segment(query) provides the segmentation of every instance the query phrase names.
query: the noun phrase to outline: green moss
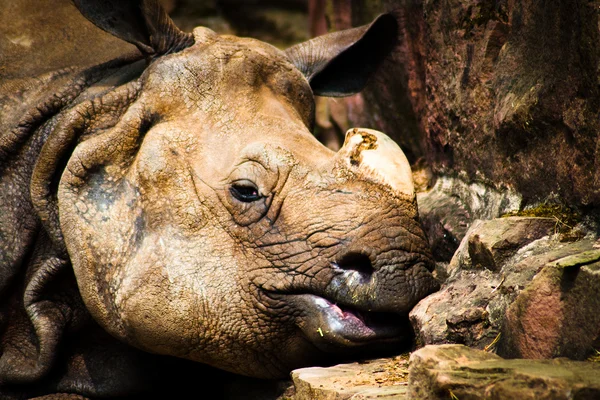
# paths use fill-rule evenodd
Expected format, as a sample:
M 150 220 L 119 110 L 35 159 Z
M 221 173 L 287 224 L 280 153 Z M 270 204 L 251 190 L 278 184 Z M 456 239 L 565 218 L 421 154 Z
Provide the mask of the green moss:
M 562 233 L 568 232 L 576 226 L 582 219 L 581 215 L 567 206 L 552 204 L 542 204 L 534 207 L 528 208 L 522 210 L 510 212 L 506 214 L 502 215 L 502 217 L 510 217 L 514 216 L 529 217 L 538 217 L 551 218 L 555 219 L 557 223 L 556 227 L 556 231 Z
M 600 261 L 600 249 L 594 249 L 596 250 L 591 250 L 564 257 L 554 262 L 554 266 L 561 268 L 566 268 L 579 267 L 590 264 Z

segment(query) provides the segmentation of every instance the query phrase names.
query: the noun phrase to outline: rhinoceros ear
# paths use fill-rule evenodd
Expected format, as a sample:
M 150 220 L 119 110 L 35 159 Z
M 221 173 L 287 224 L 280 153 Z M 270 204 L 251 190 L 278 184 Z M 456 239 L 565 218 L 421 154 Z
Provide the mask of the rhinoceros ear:
M 194 43 L 192 34 L 181 31 L 173 22 L 157 0 L 73 0 L 74 4 L 85 17 L 100 28 L 113 35 L 134 45 L 147 57 L 153 57 L 178 51 L 190 46 Z
M 377 69 L 394 47 L 397 42 L 398 25 L 396 19 L 390 14 L 382 14 L 369 25 L 323 35 L 291 47 L 286 50 L 288 57 L 292 62 L 307 78 L 315 95 L 334 97 L 346 96 L 359 92 L 366 84 L 369 78 Z

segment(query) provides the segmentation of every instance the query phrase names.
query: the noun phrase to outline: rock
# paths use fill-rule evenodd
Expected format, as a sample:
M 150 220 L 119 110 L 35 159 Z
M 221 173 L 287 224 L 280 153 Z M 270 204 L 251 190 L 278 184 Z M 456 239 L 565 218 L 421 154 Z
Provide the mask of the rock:
M 367 399 L 401 399 L 405 397 L 407 389 L 408 369 L 408 359 L 405 355 L 391 358 L 379 359 L 347 364 L 341 364 L 330 367 L 313 367 L 294 370 L 291 375 L 294 385 L 293 390 L 285 394 L 280 399 L 299 400 L 326 400 Z
M 493 289 L 499 285 L 501 279 L 488 270 L 481 271 L 466 271 L 456 275 L 452 278 L 437 292 L 418 303 L 409 314 L 410 320 L 414 328 L 417 345 L 444 343 L 462 343 L 479 348 L 483 348 L 491 343 L 498 334 L 500 325 L 491 324 L 488 306 L 493 295 Z
M 495 188 L 510 187 L 529 203 L 554 197 L 565 205 L 594 207 L 600 205 L 600 145 L 600 126 L 597 114 L 600 92 L 597 82 L 600 48 L 597 44 L 600 40 L 597 11 L 587 0 L 566 0 L 547 3 L 524 0 L 487 2 L 476 0 L 421 1 L 357 0 L 350 2 L 327 0 L 327 16 L 333 30 L 366 23 L 380 12 L 395 11 L 400 25 L 399 44 L 390 61 L 362 93 L 369 125 L 388 133 L 399 143 L 412 164 L 421 157 L 426 158 L 436 176 L 464 176 L 464 182 L 490 182 Z
M 460 345 L 441 345 L 437 346 L 427 346 L 413 353 L 410 357 L 408 399 L 426 400 L 447 398 L 456 399 L 516 399 L 555 400 L 570 399 L 591 400 L 600 398 L 600 363 L 575 361 L 563 359 L 545 360 L 526 360 L 520 359 L 506 360 L 494 354 Z
M 589 250 L 562 258 L 547 265 L 533 280 L 508 308 L 502 330 L 502 339 L 499 344 L 498 353 L 505 357 L 530 358 L 542 358 L 565 357 L 582 360 L 590 356 L 600 343 L 600 249 L 594 249 L 590 246 Z
M 471 223 L 478 219 L 492 219 L 520 208 L 521 199 L 519 195 L 507 189 L 502 191 L 493 188 L 482 184 L 467 184 L 459 178 L 439 177 L 431 190 L 416 194 L 422 223 L 430 241 L 435 259 L 439 261 L 450 261 L 459 244 L 464 237 Z
M 511 186 L 527 200 L 539 200 L 555 195 L 567 204 L 592 206 L 600 204 L 600 169 L 597 164 L 600 157 L 600 130 L 597 112 L 600 95 L 597 82 L 600 48 L 597 44 L 600 39 L 597 12 L 584 0 L 544 2 L 526 1 L 483 2 L 478 0 L 451 0 L 442 2 L 427 0 L 423 2 L 427 33 L 424 44 L 427 70 L 426 91 L 427 138 L 428 158 L 435 174 L 465 173 L 469 180 L 490 180 L 493 184 Z
M 412 353 L 409 360 L 404 356 L 323 367 L 302 368 L 292 372 L 293 386 L 278 399 L 283 400 L 411 399 L 425 400 L 432 399 L 538 399 L 554 400 L 565 399 L 600 399 L 600 363 L 576 361 L 564 359 L 544 360 L 504 359 L 495 354 L 470 348 L 463 345 L 429 345 Z
M 449 343 L 458 343 L 481 349 L 501 344 L 507 334 L 498 335 L 501 331 L 508 308 L 529 284 L 535 275 L 551 262 L 591 250 L 594 243 L 594 239 L 586 239 L 575 242 L 560 242 L 559 235 L 547 235 L 553 233 L 553 219 L 512 217 L 476 222 L 462 241 L 448 268 L 449 276 L 439 291 L 420 301 L 409 314 L 418 345 Z M 527 332 L 529 336 L 535 333 Z
M 457 197 L 443 192 L 439 190 L 439 186 L 435 186 L 434 189 L 424 193 L 417 193 L 417 199 L 422 226 L 428 237 L 433 255 L 436 261 L 450 261 L 458 246 L 466 233 L 468 227 L 472 221 L 472 218 L 464 203 Z
M 468 238 L 462 242 L 449 266 L 450 270 L 460 267 L 464 269 L 479 269 L 484 268 L 494 271 L 498 271 L 505 261 L 516 253 L 519 249 L 535 240 L 554 233 L 556 228 L 556 220 L 549 218 L 519 217 L 509 217 L 500 219 L 484 220 L 478 220 L 471 226 L 467 234 Z

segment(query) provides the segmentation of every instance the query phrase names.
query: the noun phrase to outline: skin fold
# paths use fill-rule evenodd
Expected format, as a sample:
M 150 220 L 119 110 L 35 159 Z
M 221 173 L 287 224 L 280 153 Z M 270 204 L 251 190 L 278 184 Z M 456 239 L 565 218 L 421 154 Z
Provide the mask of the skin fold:
M 336 154 L 317 141 L 311 133 L 314 121 L 314 94 L 345 96 L 361 89 L 395 43 L 395 20 L 385 15 L 368 26 L 321 37 L 283 51 L 255 39 L 221 36 L 201 26 L 188 35 L 178 30 L 154 1 L 141 1 L 139 7 L 118 9 L 119 23 L 106 25 L 108 10 L 88 1 L 74 3 L 91 23 L 136 47 L 139 51 L 93 67 L 75 67 L 38 78 L 48 86 L 65 88 L 57 101 L 46 99 L 39 87 L 17 77 L 2 84 L 3 108 L 11 116 L 2 122 L 0 149 L 8 160 L 0 164 L 0 183 L 11 188 L 13 196 L 1 195 L 0 207 L 12 211 L 0 220 L 0 245 L 14 250 L 2 259 L 4 299 L 0 387 L 27 384 L 41 392 L 62 391 L 92 395 L 120 395 L 136 392 L 141 359 L 147 354 L 191 360 L 237 374 L 261 378 L 285 378 L 292 369 L 389 348 L 411 341 L 405 316 L 418 301 L 439 287 L 431 273 L 433 263 L 426 237 L 420 225 L 410 166 L 400 148 L 382 132 L 359 128 L 348 131 L 344 146 Z M 123 379 L 107 377 L 111 362 L 97 358 L 93 342 L 110 348 Z M 37 111 L 15 113 L 14 88 L 23 99 L 30 93 Z M 28 228 L 16 229 L 17 219 Z M 57 365 L 69 365 L 65 374 Z

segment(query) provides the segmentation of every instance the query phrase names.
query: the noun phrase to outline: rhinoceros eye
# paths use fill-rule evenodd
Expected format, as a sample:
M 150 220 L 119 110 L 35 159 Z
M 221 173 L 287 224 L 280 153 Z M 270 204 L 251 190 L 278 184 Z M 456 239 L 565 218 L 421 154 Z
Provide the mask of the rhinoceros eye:
M 233 197 L 242 202 L 250 203 L 258 200 L 262 198 L 257 187 L 253 182 L 247 180 L 243 180 L 234 182 L 230 188 L 230 191 Z

